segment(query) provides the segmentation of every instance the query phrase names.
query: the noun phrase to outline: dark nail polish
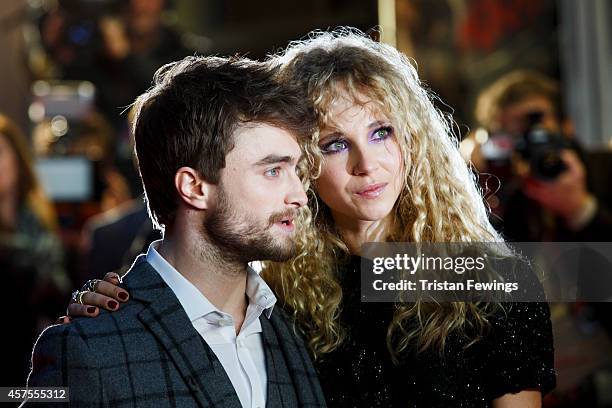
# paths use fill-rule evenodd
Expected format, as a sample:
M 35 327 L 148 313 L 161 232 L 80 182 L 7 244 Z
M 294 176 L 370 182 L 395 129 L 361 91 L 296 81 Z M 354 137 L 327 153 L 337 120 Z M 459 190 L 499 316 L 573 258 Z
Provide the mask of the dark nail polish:
M 108 307 L 112 309 L 116 309 L 118 307 L 118 303 L 115 301 L 112 300 L 107 303 Z
M 96 307 L 90 306 L 91 307 L 87 307 L 87 312 L 91 314 L 95 313 L 96 309 Z
M 119 299 L 124 301 L 127 300 L 128 296 L 129 295 L 125 292 L 119 292 L 118 295 Z

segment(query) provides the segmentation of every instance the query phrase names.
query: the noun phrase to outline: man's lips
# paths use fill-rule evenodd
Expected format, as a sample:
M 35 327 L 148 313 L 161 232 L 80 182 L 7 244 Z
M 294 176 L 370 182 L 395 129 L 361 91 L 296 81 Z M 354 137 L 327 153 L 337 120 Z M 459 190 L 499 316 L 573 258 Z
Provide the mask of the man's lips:
M 388 183 L 377 183 L 368 185 L 354 193 L 360 197 L 367 198 L 375 198 L 381 195 Z
M 294 218 L 287 218 L 282 220 L 275 223 L 277 225 L 284 230 L 288 231 L 290 232 L 294 230 L 295 226 L 293 219 Z
M 296 215 L 294 211 L 286 212 L 287 213 L 278 214 L 271 219 L 271 224 L 278 226 L 284 230 L 289 231 L 293 231 L 295 227 L 294 219 Z

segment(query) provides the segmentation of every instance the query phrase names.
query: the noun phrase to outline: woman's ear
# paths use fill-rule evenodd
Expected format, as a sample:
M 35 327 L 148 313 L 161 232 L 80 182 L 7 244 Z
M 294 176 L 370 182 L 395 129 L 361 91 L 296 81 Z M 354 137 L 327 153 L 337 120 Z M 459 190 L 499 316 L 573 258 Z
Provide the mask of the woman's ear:
M 215 187 L 214 185 L 204 180 L 198 172 L 192 168 L 188 167 L 180 167 L 175 174 L 175 187 L 180 198 L 183 202 L 196 209 L 201 210 L 205 210 L 210 208 L 212 203 L 211 199 L 212 191 Z

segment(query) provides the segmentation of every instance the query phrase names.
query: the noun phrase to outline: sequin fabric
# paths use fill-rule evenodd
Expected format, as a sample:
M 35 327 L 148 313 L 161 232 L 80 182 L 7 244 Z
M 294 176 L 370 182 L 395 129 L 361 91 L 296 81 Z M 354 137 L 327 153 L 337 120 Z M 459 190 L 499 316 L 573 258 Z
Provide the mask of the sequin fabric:
M 353 257 L 339 271 L 344 293 L 341 319 L 348 332 L 348 337 L 341 347 L 316 363 L 322 388 L 330 407 L 366 407 L 471 408 L 490 407 L 492 400 L 502 395 L 526 389 L 539 389 L 545 394 L 555 387 L 554 357 L 549 307 L 546 303 L 519 303 L 505 304 L 505 310 L 495 314 L 491 320 L 491 330 L 485 337 L 474 345 L 465 349 L 467 340 L 457 335 L 449 336 L 444 356 L 432 351 L 422 353 L 406 352 L 399 365 L 393 365 L 386 347 L 386 333 L 393 311 L 393 305 L 389 303 L 364 303 L 360 301 L 360 257 Z

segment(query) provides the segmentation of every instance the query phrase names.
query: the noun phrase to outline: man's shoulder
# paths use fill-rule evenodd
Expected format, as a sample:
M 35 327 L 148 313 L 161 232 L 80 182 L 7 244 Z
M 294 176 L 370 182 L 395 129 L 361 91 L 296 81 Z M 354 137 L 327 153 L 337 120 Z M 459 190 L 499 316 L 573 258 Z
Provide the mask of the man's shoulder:
M 67 326 L 72 326 L 73 330 L 82 337 L 86 339 L 101 335 L 108 336 L 115 332 L 119 333 L 134 327 L 142 325 L 137 315 L 147 306 L 141 303 L 130 299 L 128 302 L 120 304 L 118 311 L 108 311 L 100 309 L 99 315 L 93 318 L 89 317 L 76 317 Z
M 130 292 L 133 291 L 140 293 L 148 291 L 163 290 L 167 288 L 167 285 L 152 265 L 147 260 L 146 254 L 141 254 L 135 258 L 131 266 L 128 270 L 122 277 L 122 283 L 119 285 Z
M 100 370 L 113 367 L 116 373 L 120 373 L 127 361 L 150 359 L 152 350 L 156 350 L 156 341 L 139 320 L 134 307 L 124 304 L 118 312 L 103 312 L 97 318 L 76 318 L 69 324 L 51 326 L 44 330 L 36 342 L 32 356 L 31 384 L 63 384 L 67 381 L 72 384 L 82 384 L 82 379 L 78 376 L 83 376 L 93 381 L 90 377 Z M 70 378 L 66 379 L 67 374 Z
M 29 386 L 57 386 L 64 385 L 73 380 L 75 375 L 85 378 L 89 376 L 88 370 L 96 367 L 97 359 L 90 352 L 85 341 L 78 332 L 75 325 L 55 325 L 47 327 L 40 335 L 35 343 L 32 355 L 31 370 L 28 380 Z
M 144 345 L 151 336 L 150 332 L 142 321 L 141 313 L 150 307 L 151 302 L 164 303 L 164 300 L 171 303 L 172 299 L 167 299 L 172 293 L 152 267 L 143 257 L 139 257 L 134 263 L 123 280 L 122 286 L 130 293 L 130 299 L 125 303 L 120 303 L 118 311 L 108 311 L 101 309 L 98 316 L 94 318 L 88 317 L 77 317 L 69 325 L 72 331 L 77 334 L 92 348 L 98 350 L 106 350 L 110 347 L 117 347 L 123 349 L 136 347 Z
M 74 325 L 70 324 L 58 324 L 49 326 L 42 331 L 36 341 L 36 348 L 46 347 L 54 343 L 59 343 L 63 342 L 70 341 L 70 339 L 78 339 L 81 337 L 76 330 Z
M 105 352 L 127 334 L 132 335 L 139 332 L 146 333 L 137 317 L 139 309 L 143 309 L 135 304 L 131 306 L 130 302 L 121 305 L 121 309 L 115 312 L 100 311 L 100 315 L 94 318 L 86 317 L 74 318 L 72 322 L 68 324 L 48 326 L 38 338 L 36 348 L 47 352 L 60 353 L 66 352 L 68 348 L 74 348 L 76 344 L 87 349 L 89 353 L 95 354 L 99 350 Z
M 115 344 L 118 339 L 122 341 L 127 336 L 136 337 L 140 334 L 144 335 L 147 333 L 139 317 L 140 312 L 147 307 L 147 303 L 139 300 L 132 296 L 126 303 L 120 303 L 118 311 L 107 311 L 100 308 L 99 315 L 95 317 L 76 317 L 68 325 L 51 326 L 43 333 L 46 338 L 53 338 L 59 336 L 77 336 L 85 342 L 92 350 L 101 349 L 106 350 L 110 344 Z M 155 273 L 143 258 L 135 261 L 129 272 L 133 286 L 142 286 L 156 277 L 151 278 Z

